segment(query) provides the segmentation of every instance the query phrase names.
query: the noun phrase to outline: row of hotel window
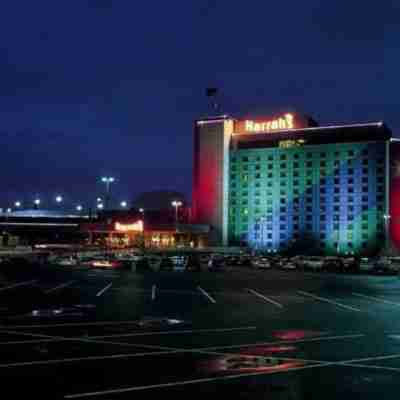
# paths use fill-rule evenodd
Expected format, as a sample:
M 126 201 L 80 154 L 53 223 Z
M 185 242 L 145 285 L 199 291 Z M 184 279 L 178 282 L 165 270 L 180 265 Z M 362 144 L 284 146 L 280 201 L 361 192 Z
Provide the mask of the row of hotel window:
M 266 178 L 270 179 L 283 178 L 301 177 L 305 176 L 311 177 L 316 175 L 316 171 L 312 170 L 303 170 L 303 172 L 295 171 L 291 174 L 284 172 L 277 173 L 271 172 L 266 175 L 262 175 L 262 174 L 258 172 L 250 176 L 249 173 L 242 173 L 238 176 L 235 172 L 230 174 L 230 179 L 234 180 L 240 177 L 242 181 L 247 182 L 249 178 L 256 179 Z M 347 176 L 355 175 L 355 168 L 349 168 L 346 170 L 334 169 L 332 173 L 328 174 L 325 169 L 319 169 L 318 171 L 320 177 L 335 176 Z M 363 168 L 358 171 L 365 177 L 369 174 L 368 168 Z M 377 174 L 384 174 L 384 168 L 378 168 L 375 170 Z
M 301 166 L 299 162 L 293 162 L 292 167 L 294 169 L 305 168 L 314 168 L 318 167 L 324 168 L 328 166 L 326 161 L 315 162 L 311 161 L 307 161 L 305 164 L 301 164 Z M 280 169 L 286 169 L 290 167 L 286 162 L 285 163 L 275 164 L 266 164 L 266 169 L 269 170 L 275 169 L 279 166 Z M 249 169 L 249 164 L 243 164 L 239 167 L 234 164 L 229 168 L 233 171 L 239 171 L 237 170 L 248 171 Z M 346 162 L 338 160 L 334 160 L 332 164 L 335 167 L 344 167 Z M 367 159 L 363 159 L 359 165 L 368 166 L 371 162 L 372 166 L 374 163 Z M 350 158 L 347 162 L 347 167 L 356 166 L 355 160 Z M 261 171 L 261 164 L 254 164 L 254 170 Z M 379 159 L 375 161 L 379 165 L 383 165 L 384 159 Z
M 361 237 L 362 240 L 367 240 L 373 238 L 371 237 L 376 237 L 380 239 L 385 237 L 384 236 L 383 232 L 380 232 L 376 234 L 375 233 L 371 234 L 362 234 Z M 273 236 L 272 233 L 268 233 L 264 235 L 255 233 L 254 236 L 255 239 L 268 239 L 272 240 Z M 334 239 L 338 240 L 339 237 L 337 235 L 333 237 L 327 238 L 326 234 L 321 233 L 318 238 L 320 240 L 330 240 Z M 345 238 L 343 239 L 350 240 L 354 240 L 355 238 L 353 232 L 349 232 L 341 237 Z M 290 238 L 296 239 L 300 239 L 302 235 L 299 233 L 293 233 Z M 289 237 L 288 235 L 284 233 L 280 233 L 279 236 L 280 239 L 288 239 Z
M 365 156 L 372 155 L 373 152 L 369 153 L 368 149 L 364 149 L 360 152 L 357 152 L 354 150 L 341 151 L 343 152 L 337 151 L 328 153 L 326 152 L 316 152 L 318 151 L 311 152 L 301 153 L 296 153 L 292 154 L 293 159 L 299 159 L 305 154 L 306 159 L 311 159 L 314 157 L 324 158 L 328 157 L 332 158 L 332 157 L 341 159 L 344 157 L 355 157 L 357 153 L 357 155 Z M 274 161 L 274 159 L 283 161 L 289 159 L 288 154 L 277 154 L 276 155 L 270 154 L 266 157 L 268 161 Z M 252 161 L 249 156 L 242 156 L 240 159 L 242 162 L 247 162 Z M 232 155 L 230 160 L 233 163 L 240 160 L 236 155 Z M 255 156 L 253 160 L 257 162 L 261 161 L 261 156 Z M 379 159 L 383 159 L 381 153 Z M 281 151 L 278 153 L 282 153 Z

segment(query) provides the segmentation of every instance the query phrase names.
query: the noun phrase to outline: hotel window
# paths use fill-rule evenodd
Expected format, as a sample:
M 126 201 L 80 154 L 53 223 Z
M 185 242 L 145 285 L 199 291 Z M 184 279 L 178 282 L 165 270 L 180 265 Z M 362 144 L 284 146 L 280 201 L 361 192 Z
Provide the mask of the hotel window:
M 273 173 L 268 173 L 267 176 L 267 178 L 273 178 Z
M 350 175 L 354 173 L 354 169 L 352 168 L 348 168 L 348 174 Z
M 306 224 L 306 230 L 312 230 L 312 224 Z
M 368 149 L 363 149 L 361 154 L 365 156 L 368 155 Z
M 340 197 L 338 196 L 334 196 L 334 202 L 336 203 L 340 202 Z
M 281 172 L 280 175 L 281 178 L 286 178 L 287 176 L 288 175 L 284 172 Z
M 325 204 L 326 198 L 324 197 L 320 197 L 320 204 Z
M 339 221 L 340 219 L 339 215 L 338 214 L 334 214 L 333 216 L 333 220 L 335 221 Z
M 348 212 L 353 212 L 354 210 L 354 206 L 348 206 Z
M 340 207 L 338 206 L 334 206 L 334 210 L 335 212 L 339 212 L 340 211 Z
M 326 167 L 326 161 L 321 161 L 320 163 L 320 167 Z
M 293 194 L 295 195 L 299 195 L 299 190 L 297 189 L 293 189 Z
M 299 216 L 295 216 L 293 217 L 293 221 L 294 221 L 298 222 L 299 220 Z
M 241 202 L 242 205 L 247 205 L 248 204 L 247 200 L 242 200 L 242 204 Z
M 298 162 L 294 162 L 293 164 L 293 168 L 299 168 L 299 163 Z
M 280 195 L 284 195 L 282 196 L 286 195 L 286 190 L 282 189 L 280 191 Z
M 272 234 L 270 233 L 268 233 L 267 236 L 268 239 L 272 239 Z
M 287 158 L 285 154 L 283 154 L 280 156 L 280 160 L 286 160 L 286 158 Z
M 280 230 L 286 230 L 286 225 L 284 224 L 280 224 Z
M 339 151 L 335 151 L 334 154 L 335 157 L 339 157 L 340 155 Z
M 368 184 L 368 177 L 363 177 L 362 180 L 363 185 L 364 184 Z
M 348 184 L 353 184 L 354 182 L 354 178 L 348 178 Z
M 307 170 L 306 173 L 307 178 L 308 177 L 312 177 L 313 173 L 313 170 Z
M 367 186 L 363 186 L 362 188 L 362 192 L 364 193 L 368 193 L 368 187 Z
M 323 177 L 327 175 L 326 170 L 324 169 L 320 169 L 320 177 Z
M 364 230 L 368 230 L 368 224 L 362 224 L 362 229 Z
M 364 221 L 368 221 L 368 215 L 362 215 L 362 220 Z
M 267 187 L 272 187 L 273 186 L 272 182 L 268 182 L 267 185 Z
M 293 230 L 298 230 L 299 229 L 299 225 L 297 224 L 293 224 Z
M 312 197 L 306 197 L 306 203 L 312 203 Z
M 232 182 L 231 185 L 232 188 L 236 188 L 237 187 L 236 182 Z
M 334 180 L 334 184 L 337 184 L 335 185 L 339 184 L 340 181 L 339 178 L 335 178 Z
M 335 176 L 340 175 L 340 170 L 339 169 L 335 169 L 334 172 L 334 174 Z
M 260 192 L 259 191 L 255 191 L 254 195 L 255 193 L 255 196 L 260 196 Z
M 361 200 L 363 201 L 361 202 L 368 202 L 368 196 L 362 196 Z
M 348 189 L 348 193 L 354 193 L 354 188 L 353 187 L 349 187 Z
M 362 173 L 364 174 L 368 174 L 368 168 L 362 168 Z
M 299 172 L 298 171 L 294 171 L 293 176 L 295 177 L 299 177 Z
M 353 196 L 349 196 L 348 198 L 348 202 L 352 202 L 350 203 L 354 202 L 354 197 Z
M 321 152 L 320 155 L 321 158 L 325 158 L 326 157 L 326 153 L 325 152 Z
M 273 209 L 269 207 L 267 209 L 267 213 L 270 213 L 268 214 L 272 213 Z M 269 215 L 267 218 L 271 218 L 268 220 L 272 220 L 272 216 Z M 271 202 L 272 204 L 272 201 Z
M 326 239 L 326 234 L 324 233 L 320 233 L 320 239 Z
M 294 186 L 298 186 L 299 185 L 299 181 L 298 180 L 294 180 L 293 183 Z
M 306 153 L 306 157 L 309 159 L 312 158 L 312 153 L 308 153 L 310 152 Z
M 247 180 L 248 182 L 248 174 L 242 174 L 242 180 L 246 182 Z
M 336 187 L 334 189 L 334 193 L 336 194 L 340 193 L 340 189 Z
M 260 170 L 260 165 L 256 165 L 255 168 L 256 170 Z
M 322 194 L 326 193 L 326 189 L 324 188 L 320 188 L 320 192 L 321 194 L 324 193 Z
M 294 198 L 293 201 L 294 204 L 299 204 L 300 202 L 299 198 Z
M 287 184 L 287 182 L 285 181 L 281 181 L 280 184 L 280 186 L 286 186 Z
M 353 243 L 349 242 L 348 241 L 347 245 L 350 249 L 351 248 L 353 247 Z
M 260 200 L 258 199 L 257 198 L 254 202 L 255 205 L 259 205 L 260 204 Z
M 348 224 L 347 229 L 349 230 L 353 230 L 354 228 L 353 224 Z
M 368 206 L 366 205 L 362 205 L 362 211 L 367 211 L 368 210 Z
M 273 228 L 272 224 L 267 224 L 266 228 L 268 228 L 266 229 L 271 231 Z
M 267 204 L 273 204 L 273 200 L 271 199 L 267 199 Z
M 280 217 L 280 221 L 286 221 L 286 216 L 285 215 L 281 215 Z
M 249 161 L 248 157 L 242 157 L 242 162 L 248 162 Z
M 293 155 L 294 159 L 299 159 L 299 154 L 295 153 L 297 154 L 294 154 L 294 157 Z
M 307 194 L 312 194 L 312 188 L 307 188 L 306 191 Z
M 280 166 L 281 169 L 286 169 L 287 164 L 285 163 L 281 163 Z
M 322 205 L 320 207 L 320 211 L 322 212 L 326 212 L 326 206 Z
M 353 164 L 353 160 L 352 159 L 348 159 L 347 161 L 347 165 L 350 166 L 354 165 Z
M 326 215 L 320 215 L 320 221 L 326 221 Z
M 362 242 L 362 248 L 366 249 L 367 247 L 367 242 Z
M 248 171 L 248 165 L 243 165 L 242 168 L 244 171 Z
M 380 202 L 381 202 L 385 199 L 384 198 L 382 195 L 378 195 L 377 197 L 377 201 Z
M 284 212 L 288 211 L 287 210 L 285 206 L 281 207 L 280 208 L 280 212 L 284 213 Z
M 339 230 L 339 224 L 334 224 L 333 226 L 335 230 Z
M 383 183 L 384 180 L 383 177 L 378 177 L 377 180 L 378 183 Z
M 312 185 L 312 180 L 311 179 L 307 179 L 306 181 L 306 185 Z
M 282 233 L 280 235 L 280 239 L 285 239 L 286 238 L 286 234 Z M 281 246 L 283 245 L 282 243 Z
M 273 169 L 273 165 L 272 164 L 268 164 L 267 167 L 270 171 L 271 170 Z
M 383 186 L 378 186 L 377 189 L 378 194 L 379 193 L 383 193 L 384 189 L 383 191 Z
M 307 212 L 312 212 L 312 207 L 311 206 L 307 206 L 306 209 Z
M 256 182 L 255 185 L 256 188 L 260 188 L 260 183 L 258 182 Z
M 237 204 L 236 200 L 232 199 L 231 201 L 231 205 L 237 205 Z
M 286 204 L 286 199 L 285 198 L 281 198 L 280 201 L 281 204 Z
M 255 173 L 255 178 L 257 179 L 261 178 L 261 174 L 257 173 L 256 175 Z
M 322 178 L 320 181 L 321 186 L 322 185 L 325 185 L 326 183 L 326 178 Z
M 363 165 L 368 165 L 368 159 L 363 159 L 362 162 Z
M 340 161 L 338 160 L 334 160 L 334 165 L 335 167 L 339 167 L 340 165 Z
M 354 156 L 354 154 L 355 154 L 353 150 L 349 150 L 348 152 L 348 156 Z
M 312 163 L 313 162 L 309 161 L 306 163 L 306 167 L 311 168 L 312 168 Z
M 377 163 L 379 164 L 383 164 L 384 163 L 384 159 L 383 158 L 379 158 L 378 160 L 377 158 Z
M 273 156 L 271 155 L 268 156 L 268 161 L 273 161 Z
M 368 239 L 368 233 L 363 233 L 362 236 L 363 241 L 364 240 Z
M 259 156 L 258 157 L 257 155 L 256 160 L 258 163 L 261 159 L 261 157 Z
M 350 214 L 352 215 L 348 215 L 348 219 L 349 221 L 353 221 L 354 219 L 354 215 Z
M 236 179 L 236 174 L 231 174 L 230 178 L 232 179 Z
M 352 231 L 348 231 L 347 234 L 347 240 L 352 240 L 353 238 L 353 232 Z
M 383 168 L 377 168 L 377 173 L 383 173 L 384 172 Z

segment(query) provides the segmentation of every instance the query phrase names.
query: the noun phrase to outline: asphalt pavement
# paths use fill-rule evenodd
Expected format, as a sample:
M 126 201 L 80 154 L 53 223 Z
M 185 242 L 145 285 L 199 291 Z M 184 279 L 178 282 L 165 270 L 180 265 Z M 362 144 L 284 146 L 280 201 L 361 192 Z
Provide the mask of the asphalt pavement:
M 376 276 L 230 268 L 223 272 L 141 272 L 61 268 L 48 265 L 2 265 L 0 272 L 0 368 L 2 399 L 12 399 L 24 396 L 54 399 L 138 399 L 163 396 L 182 398 L 226 397 L 233 399 L 311 400 L 316 399 L 397 399 L 400 386 L 400 280 L 397 276 Z

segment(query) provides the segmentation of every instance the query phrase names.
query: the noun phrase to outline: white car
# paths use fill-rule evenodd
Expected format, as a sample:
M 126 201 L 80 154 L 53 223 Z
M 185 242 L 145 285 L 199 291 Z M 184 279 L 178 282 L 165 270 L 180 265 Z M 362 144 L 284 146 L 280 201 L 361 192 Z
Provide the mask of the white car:
M 263 258 L 255 258 L 251 260 L 251 265 L 255 268 L 266 269 L 270 269 L 272 266 L 269 260 L 270 259 L 265 258 L 261 257 Z
M 78 264 L 78 260 L 76 257 L 70 256 L 68 257 L 60 257 L 54 260 L 54 264 L 61 266 L 77 266 Z

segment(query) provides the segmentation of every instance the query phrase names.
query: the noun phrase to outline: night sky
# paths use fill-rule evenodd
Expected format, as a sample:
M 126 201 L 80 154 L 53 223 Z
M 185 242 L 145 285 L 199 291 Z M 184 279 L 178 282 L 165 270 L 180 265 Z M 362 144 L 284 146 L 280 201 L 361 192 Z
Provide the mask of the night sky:
M 2 3 L 0 15 L 0 121 L 2 160 L 0 206 L 5 207 L 18 199 L 31 204 L 35 195 L 40 195 L 45 208 L 53 207 L 55 194 L 61 193 L 69 205 L 92 202 L 104 190 L 98 178 L 105 173 L 118 179 L 113 188 L 115 200 L 131 199 L 141 191 L 168 189 L 182 191 L 190 197 L 192 169 L 192 120 L 208 113 L 205 87 L 214 86 L 220 89 L 223 111 L 237 116 L 250 113 L 270 115 L 288 109 L 311 114 L 320 124 L 363 122 L 384 120 L 400 137 L 399 91 L 400 55 L 398 48 L 400 41 L 400 9 L 397 1 L 318 0 L 292 1 L 172 0 L 168 1 L 96 0 L 10 0 Z

